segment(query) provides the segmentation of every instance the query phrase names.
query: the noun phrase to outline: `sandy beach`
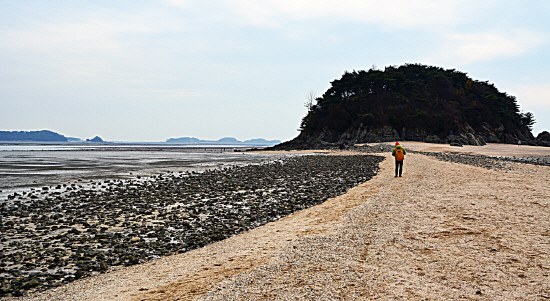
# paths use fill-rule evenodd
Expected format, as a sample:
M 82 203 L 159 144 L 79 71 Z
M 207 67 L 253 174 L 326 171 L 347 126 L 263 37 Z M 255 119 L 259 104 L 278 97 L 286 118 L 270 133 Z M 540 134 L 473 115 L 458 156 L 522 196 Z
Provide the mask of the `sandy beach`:
M 352 189 L 347 193 L 310 208 L 222 241 L 188 252 L 125 268 L 120 268 L 24 298 L 24 300 L 317 300 L 381 299 L 400 300 L 550 300 L 550 167 L 509 162 L 506 169 L 493 170 L 462 164 L 439 161 L 431 157 L 410 152 L 406 157 L 403 178 L 393 178 L 394 163 L 389 153 L 384 154 L 387 159 L 380 164 L 380 172 L 372 179 Z M 405 141 L 402 146 L 409 150 L 436 152 L 459 152 L 480 155 L 505 156 L 549 156 L 550 148 L 506 145 L 492 145 L 462 148 Z

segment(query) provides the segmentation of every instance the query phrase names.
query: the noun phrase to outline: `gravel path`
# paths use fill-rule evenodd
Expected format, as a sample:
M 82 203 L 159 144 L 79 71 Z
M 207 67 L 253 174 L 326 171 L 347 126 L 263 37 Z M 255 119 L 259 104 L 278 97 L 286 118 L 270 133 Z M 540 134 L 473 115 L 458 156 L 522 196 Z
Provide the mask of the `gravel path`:
M 510 162 L 502 169 L 496 170 L 442 161 L 423 155 L 411 153 L 406 156 L 403 178 L 394 178 L 391 156 L 380 165 L 381 170 L 373 179 L 319 205 L 295 213 L 287 217 L 199 249 L 77 281 L 34 296 L 28 300 L 347 300 L 351 299 L 426 300 L 550 300 L 550 167 Z

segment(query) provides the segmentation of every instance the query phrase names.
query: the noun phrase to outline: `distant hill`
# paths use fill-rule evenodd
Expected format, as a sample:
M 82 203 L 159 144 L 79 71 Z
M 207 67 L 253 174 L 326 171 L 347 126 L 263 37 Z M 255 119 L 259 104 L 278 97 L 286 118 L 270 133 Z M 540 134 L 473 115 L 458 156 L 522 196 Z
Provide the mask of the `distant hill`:
M 183 137 L 179 138 L 170 138 L 166 140 L 167 143 L 171 143 L 188 144 L 197 144 L 203 141 L 196 138 L 188 137 Z
M 342 77 L 331 82 L 331 86 L 321 97 L 307 101 L 308 113 L 302 120 L 299 136 L 294 139 L 276 146 L 275 149 L 294 149 L 333 146 L 344 142 L 357 143 L 412 140 L 439 143 L 482 145 L 489 143 L 517 143 L 519 139 L 524 143 L 536 145 L 544 145 L 530 133 L 535 120 L 531 112 L 522 113 L 515 97 L 499 91 L 492 83 L 472 79 L 463 72 L 418 64 L 407 64 L 399 67 L 389 66 L 383 70 L 376 70 L 345 72 Z
M 51 142 L 66 142 L 69 140 L 64 136 L 59 134 L 48 130 L 43 130 L 39 131 L 0 131 L 0 141 L 28 141 Z
M 85 141 L 79 138 L 70 137 L 66 137 L 53 131 L 45 130 L 40 131 L 0 131 L 0 141 L 22 141 L 45 142 L 83 142 Z M 93 142 L 100 143 L 104 142 L 103 139 L 96 135 L 93 139 L 86 139 L 85 142 Z
M 211 144 L 240 145 L 248 145 L 265 146 L 269 146 L 281 143 L 281 140 L 267 140 L 260 138 L 243 141 L 240 141 L 235 138 L 231 137 L 225 137 L 215 141 L 209 140 L 202 140 L 197 138 L 189 137 L 183 137 L 179 138 L 170 138 L 166 140 L 166 143 L 189 144 Z
M 93 142 L 100 143 L 104 142 L 103 139 L 98 136 L 93 137 L 95 138 L 90 139 L 86 139 L 86 142 Z
M 279 140 L 268 140 L 270 141 L 260 138 L 256 139 L 245 140 L 243 143 L 244 144 L 263 145 L 274 145 L 282 142 Z
M 235 138 L 231 137 L 225 137 L 220 139 L 216 142 L 219 143 L 233 144 L 237 144 L 242 143 Z

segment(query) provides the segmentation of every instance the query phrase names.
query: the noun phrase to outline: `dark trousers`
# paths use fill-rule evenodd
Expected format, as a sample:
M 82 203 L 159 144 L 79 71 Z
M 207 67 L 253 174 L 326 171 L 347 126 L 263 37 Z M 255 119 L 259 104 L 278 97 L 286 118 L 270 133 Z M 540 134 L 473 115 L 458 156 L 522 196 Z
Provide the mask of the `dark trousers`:
M 402 175 L 403 165 L 403 161 L 398 161 L 396 160 L 395 174 L 396 178 L 397 176 L 401 176 Z

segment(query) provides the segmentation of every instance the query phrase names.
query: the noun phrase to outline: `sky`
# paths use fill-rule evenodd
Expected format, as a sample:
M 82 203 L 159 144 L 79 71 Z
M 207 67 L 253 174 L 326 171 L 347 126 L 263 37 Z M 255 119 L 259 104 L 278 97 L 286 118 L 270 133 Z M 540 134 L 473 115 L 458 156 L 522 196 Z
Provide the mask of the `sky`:
M 417 63 L 465 72 L 473 79 L 492 83 L 501 91 L 517 97 L 521 110 L 533 113 L 537 122 L 533 131 L 535 136 L 543 130 L 550 130 L 550 1 L 445 1 L 296 0 L 154 1 L 50 1 L 0 1 L 0 130 L 11 131 L 51 130 L 69 137 L 88 139 L 98 135 L 107 141 L 131 141 L 155 142 L 178 137 L 194 137 L 210 140 L 232 137 L 242 140 L 261 138 L 287 141 L 297 136 L 300 123 L 307 111 L 304 105 L 310 92 L 320 97 L 330 86 L 330 82 L 349 71 Z

